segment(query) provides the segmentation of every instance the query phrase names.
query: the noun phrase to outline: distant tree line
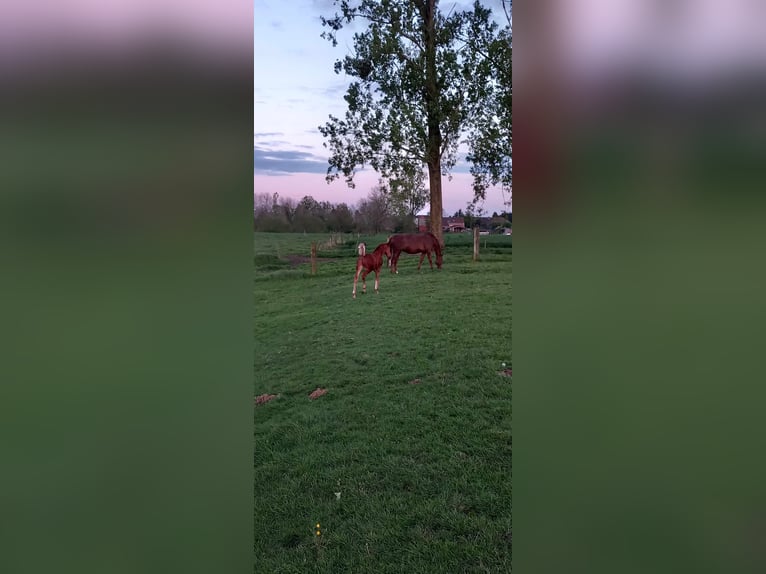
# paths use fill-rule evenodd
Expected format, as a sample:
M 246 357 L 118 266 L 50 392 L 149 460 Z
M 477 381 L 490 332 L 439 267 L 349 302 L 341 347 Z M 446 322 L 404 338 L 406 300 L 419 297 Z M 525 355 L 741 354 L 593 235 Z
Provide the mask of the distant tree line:
M 469 228 L 478 227 L 483 230 L 496 230 L 512 227 L 512 212 L 509 211 L 493 212 L 490 217 L 483 209 L 477 207 L 475 203 L 471 201 L 466 210 L 459 209 L 450 217 L 455 218 L 462 218 L 465 228 Z
M 384 232 L 407 232 L 416 230 L 415 215 L 411 208 L 393 200 L 385 188 L 379 186 L 372 189 L 368 196 L 355 204 L 339 203 L 335 204 L 327 201 L 319 201 L 308 195 L 297 201 L 292 198 L 278 196 L 280 194 L 256 193 L 254 197 L 254 227 L 256 231 L 271 232 L 303 232 L 308 233 L 337 232 L 344 233 L 353 232 L 374 234 Z
M 305 196 L 299 201 L 289 197 L 282 197 L 278 194 L 258 193 L 254 195 L 254 231 L 271 232 L 291 232 L 322 233 L 326 232 L 375 234 L 385 232 L 414 232 L 417 228 L 413 206 L 404 206 L 391 197 L 383 187 L 379 186 L 372 189 L 368 196 L 355 204 L 349 205 L 344 202 L 335 204 L 327 201 L 319 202 L 311 196 Z M 460 209 L 451 216 L 463 218 L 467 229 L 477 225 L 483 228 L 511 227 L 512 213 L 508 211 L 493 212 L 491 218 L 480 209 L 475 209 L 470 205 L 465 211 Z

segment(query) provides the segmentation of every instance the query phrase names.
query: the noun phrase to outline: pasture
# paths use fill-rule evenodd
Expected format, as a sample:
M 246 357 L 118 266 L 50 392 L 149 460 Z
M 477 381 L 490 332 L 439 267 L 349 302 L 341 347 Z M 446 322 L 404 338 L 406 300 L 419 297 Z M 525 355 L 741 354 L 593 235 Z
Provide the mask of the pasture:
M 351 297 L 356 256 L 357 234 L 344 236 L 342 245 L 320 247 L 318 273 L 312 277 L 307 259 L 311 241 L 327 241 L 329 234 L 316 235 L 256 233 L 254 294 L 255 396 L 274 394 L 277 398 L 254 407 L 255 522 L 255 573 L 302 573 L 306 572 L 399 574 L 511 572 L 511 377 L 500 372 L 512 368 L 511 237 L 482 237 L 481 260 L 471 262 L 471 234 L 445 235 L 444 269 L 431 271 L 426 258 L 421 273 L 415 271 L 419 255 L 401 255 L 398 276 L 382 269 L 379 295 L 373 293 L 374 274 L 369 275 L 367 293 Z M 360 237 L 370 251 L 387 237 Z M 309 394 L 319 387 L 328 392 L 312 401 Z

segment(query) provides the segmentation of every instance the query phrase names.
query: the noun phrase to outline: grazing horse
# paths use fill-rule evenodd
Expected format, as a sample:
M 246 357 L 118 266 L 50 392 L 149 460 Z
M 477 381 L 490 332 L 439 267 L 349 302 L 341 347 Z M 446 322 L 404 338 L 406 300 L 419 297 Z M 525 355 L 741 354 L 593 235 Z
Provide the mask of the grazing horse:
M 437 267 L 442 269 L 442 251 L 440 242 L 434 234 L 429 233 L 407 234 L 400 234 L 389 236 L 388 243 L 391 247 L 392 256 L 389 260 L 389 265 L 392 273 L 398 273 L 397 267 L 400 254 L 403 252 L 410 254 L 420 253 L 421 254 L 417 269 L 419 271 L 425 256 L 427 255 L 431 269 L 433 269 L 433 263 L 431 259 L 431 252 L 435 252 Z
M 366 293 L 366 276 L 371 272 L 375 272 L 375 284 L 374 289 L 376 294 L 378 293 L 379 283 L 379 275 L 383 262 L 384 254 L 390 263 L 391 255 L 391 249 L 388 243 L 384 243 L 377 246 L 375 250 L 370 254 L 366 254 L 366 247 L 364 243 L 359 243 L 357 248 L 358 252 L 352 297 L 356 299 L 356 290 L 358 278 L 361 272 L 363 284 L 363 293 Z

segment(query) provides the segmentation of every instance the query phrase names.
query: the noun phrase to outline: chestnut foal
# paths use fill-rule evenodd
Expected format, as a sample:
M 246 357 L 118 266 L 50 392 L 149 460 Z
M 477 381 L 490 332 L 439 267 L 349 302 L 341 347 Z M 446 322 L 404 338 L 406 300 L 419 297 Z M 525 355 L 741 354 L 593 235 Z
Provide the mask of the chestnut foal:
M 376 295 L 378 292 L 380 271 L 383 264 L 383 254 L 390 262 L 391 254 L 391 249 L 389 243 L 379 244 L 371 254 L 366 254 L 366 247 L 364 243 L 360 243 L 357 248 L 359 255 L 357 259 L 352 297 L 356 299 L 356 290 L 358 278 L 361 272 L 363 285 L 363 293 L 366 293 L 366 276 L 371 272 L 375 272 L 375 284 L 374 288 Z

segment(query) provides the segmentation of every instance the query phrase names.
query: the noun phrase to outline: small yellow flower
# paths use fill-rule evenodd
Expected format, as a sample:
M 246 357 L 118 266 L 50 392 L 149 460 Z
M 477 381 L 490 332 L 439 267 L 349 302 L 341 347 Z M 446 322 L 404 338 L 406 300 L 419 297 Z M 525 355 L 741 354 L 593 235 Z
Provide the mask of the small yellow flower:
M 316 525 L 317 530 L 319 527 L 320 529 L 320 525 L 318 522 Z
M 321 534 L 320 530 L 319 532 L 318 530 L 316 533 L 317 536 L 320 536 Z

